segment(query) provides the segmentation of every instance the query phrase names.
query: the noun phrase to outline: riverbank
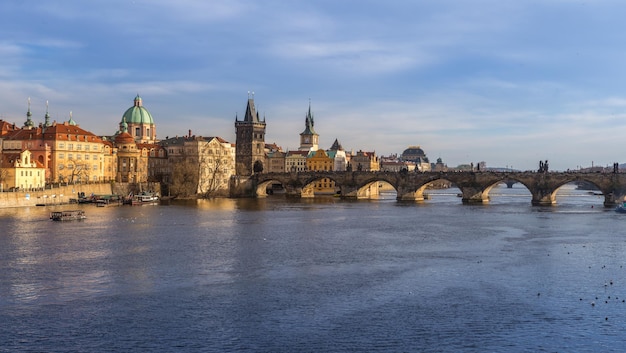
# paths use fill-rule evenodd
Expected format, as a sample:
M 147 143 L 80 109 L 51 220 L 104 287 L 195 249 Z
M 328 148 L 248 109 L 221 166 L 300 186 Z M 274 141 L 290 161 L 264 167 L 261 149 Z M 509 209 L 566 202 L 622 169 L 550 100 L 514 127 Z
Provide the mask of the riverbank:
M 104 194 L 108 195 L 113 193 L 112 188 L 110 183 L 104 183 L 102 184 L 83 184 L 62 186 L 38 191 L 27 191 L 5 192 L 0 193 L 0 208 L 23 207 L 42 205 L 46 205 L 69 204 L 70 199 L 78 199 L 78 193 L 83 192 L 87 195 L 96 194 Z

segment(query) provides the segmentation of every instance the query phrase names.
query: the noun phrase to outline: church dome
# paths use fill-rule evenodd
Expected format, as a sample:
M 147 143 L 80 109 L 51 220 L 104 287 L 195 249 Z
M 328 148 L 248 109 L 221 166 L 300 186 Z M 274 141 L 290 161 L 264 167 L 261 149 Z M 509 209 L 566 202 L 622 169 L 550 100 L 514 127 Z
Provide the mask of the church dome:
M 134 105 L 125 111 L 121 120 L 124 121 L 128 124 L 142 124 L 153 125 L 154 121 L 149 111 L 142 105 L 142 101 L 141 96 L 137 95 L 134 100 Z
M 123 132 L 121 133 L 115 137 L 115 142 L 118 144 L 127 144 L 134 143 L 135 141 L 133 137 L 127 132 Z

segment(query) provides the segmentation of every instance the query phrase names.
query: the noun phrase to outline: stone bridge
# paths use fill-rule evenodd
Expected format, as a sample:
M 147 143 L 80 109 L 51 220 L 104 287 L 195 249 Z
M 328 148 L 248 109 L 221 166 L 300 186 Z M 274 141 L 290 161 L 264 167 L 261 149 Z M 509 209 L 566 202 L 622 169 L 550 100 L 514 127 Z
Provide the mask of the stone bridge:
M 328 178 L 334 181 L 342 198 L 352 198 L 361 199 L 370 198 L 370 190 L 380 182 L 389 183 L 397 191 L 397 200 L 418 201 L 424 200 L 424 192 L 431 183 L 438 181 L 448 181 L 461 190 L 463 203 L 485 203 L 489 201 L 489 192 L 495 185 L 512 181 L 520 182 L 531 192 L 533 205 L 552 205 L 556 203 L 556 194 L 559 188 L 570 182 L 585 181 L 597 186 L 604 196 L 604 206 L 613 207 L 626 196 L 626 174 L 612 173 L 552 172 L 444 172 L 366 172 L 362 171 L 350 172 L 336 172 L 311 171 L 307 172 L 279 173 L 258 173 L 246 179 L 247 187 L 238 189 L 248 191 L 231 193 L 235 197 L 266 197 L 266 188 L 272 184 L 281 184 L 285 189 L 287 196 L 306 198 L 314 197 L 313 183 L 319 179 Z M 242 182 L 237 178 L 236 184 Z

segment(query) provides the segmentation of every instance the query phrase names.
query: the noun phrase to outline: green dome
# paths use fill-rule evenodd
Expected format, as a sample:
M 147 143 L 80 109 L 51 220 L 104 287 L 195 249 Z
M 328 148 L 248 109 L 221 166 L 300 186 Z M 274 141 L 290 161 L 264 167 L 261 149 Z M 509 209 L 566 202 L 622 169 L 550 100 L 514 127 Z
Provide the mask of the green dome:
M 138 94 L 134 100 L 134 106 L 127 109 L 123 115 L 122 120 L 129 124 L 148 124 L 153 125 L 154 121 L 150 113 L 147 109 L 142 106 L 142 99 Z

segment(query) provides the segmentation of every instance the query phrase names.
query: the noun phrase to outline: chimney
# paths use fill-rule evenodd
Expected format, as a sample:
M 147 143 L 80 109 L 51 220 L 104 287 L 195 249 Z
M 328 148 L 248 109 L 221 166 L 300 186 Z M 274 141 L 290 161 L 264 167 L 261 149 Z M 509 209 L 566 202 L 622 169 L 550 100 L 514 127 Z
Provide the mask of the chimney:
M 191 138 L 192 134 L 192 130 L 190 129 L 189 128 L 188 137 Z

